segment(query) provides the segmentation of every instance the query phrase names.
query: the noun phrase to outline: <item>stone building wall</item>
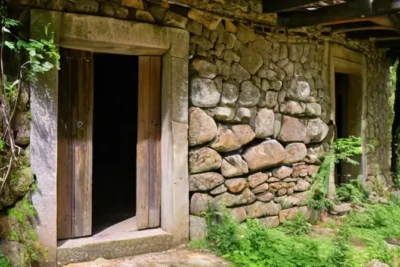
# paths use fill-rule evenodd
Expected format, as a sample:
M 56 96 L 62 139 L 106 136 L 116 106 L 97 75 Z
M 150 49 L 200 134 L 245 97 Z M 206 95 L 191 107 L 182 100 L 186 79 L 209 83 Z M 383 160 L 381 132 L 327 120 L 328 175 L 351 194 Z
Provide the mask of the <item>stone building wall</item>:
M 250 0 L 232 1 L 226 17 L 219 17 L 197 9 L 170 5 L 161 1 L 120 0 L 106 1 L 95 0 L 73 1 L 53 0 L 41 1 L 11 0 L 12 4 L 30 5 L 30 7 L 111 17 L 186 29 L 190 32 L 190 103 L 189 152 L 191 236 L 194 240 L 202 236 L 205 223 L 203 215 L 209 205 L 224 206 L 231 210 L 237 220 L 241 222 L 248 218 L 259 218 L 268 226 L 276 227 L 283 221 L 294 217 L 298 210 L 302 210 L 308 216 L 309 212 L 305 205 L 306 194 L 313 182 L 312 176 L 318 171 L 318 158 L 324 151 L 330 113 L 328 81 L 323 80 L 324 60 L 324 43 L 315 39 L 298 38 L 299 42 L 277 42 L 288 39 L 285 34 L 271 35 L 271 28 L 264 28 L 256 25 L 269 20 L 259 15 L 261 1 Z M 368 143 L 380 144 L 368 155 L 370 181 L 374 177 L 390 179 L 390 164 L 388 153 L 390 146 L 387 122 L 389 90 L 387 84 L 389 67 L 382 52 L 378 58 L 371 59 L 368 63 Z M 211 1 L 217 12 L 219 3 Z M 204 9 L 211 7 L 207 4 Z
M 243 221 L 247 218 L 260 218 L 268 226 L 276 227 L 284 220 L 292 218 L 299 209 L 309 214 L 304 202 L 307 193 L 313 182 L 312 176 L 318 171 L 318 151 L 328 132 L 328 126 L 321 119 L 322 115 L 327 113 L 324 84 L 322 78 L 324 45 L 316 43 L 302 43 L 290 44 L 273 42 L 264 36 L 255 34 L 253 29 L 226 21 L 219 24 L 216 30 L 211 31 L 197 23 L 190 21 L 188 29 L 192 34 L 190 47 L 193 58 L 191 62 L 189 136 L 190 210 L 192 225 L 205 223 L 200 217 L 207 209 L 210 204 L 228 207 L 239 222 Z M 196 238 L 196 233 L 192 227 L 192 238 Z
M 382 184 L 390 189 L 393 185 L 391 170 L 391 161 L 392 121 L 393 107 L 389 105 L 389 99 L 392 95 L 390 69 L 390 63 L 385 50 L 378 51 L 375 58 L 369 58 L 367 64 L 367 70 L 368 74 L 367 81 L 368 86 L 367 90 L 367 112 L 368 116 L 367 139 L 367 144 L 372 145 L 373 149 L 368 154 L 368 163 L 367 167 L 368 179 L 368 184 L 373 188 Z

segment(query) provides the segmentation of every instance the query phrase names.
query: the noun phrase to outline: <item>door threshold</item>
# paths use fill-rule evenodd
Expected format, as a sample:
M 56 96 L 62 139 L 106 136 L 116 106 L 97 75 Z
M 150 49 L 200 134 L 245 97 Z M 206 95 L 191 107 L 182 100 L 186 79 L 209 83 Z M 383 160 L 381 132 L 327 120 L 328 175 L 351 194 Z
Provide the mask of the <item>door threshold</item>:
M 170 249 L 170 245 L 172 241 L 172 235 L 159 228 L 155 229 L 151 229 L 139 231 L 113 233 L 105 235 L 99 235 L 75 239 L 63 240 L 58 242 L 57 255 L 57 265 L 62 266 L 71 263 L 75 263 L 95 260 L 98 258 L 113 259 L 122 257 L 133 256 L 146 253 L 164 251 Z

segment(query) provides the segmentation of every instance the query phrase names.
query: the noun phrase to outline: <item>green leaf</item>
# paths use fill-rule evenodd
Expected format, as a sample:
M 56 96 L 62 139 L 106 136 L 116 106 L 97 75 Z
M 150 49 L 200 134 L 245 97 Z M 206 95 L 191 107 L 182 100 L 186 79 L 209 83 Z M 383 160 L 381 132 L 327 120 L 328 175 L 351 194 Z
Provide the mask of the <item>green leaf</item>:
M 15 50 L 15 44 L 12 42 L 6 41 L 5 40 L 4 45 L 10 49 L 11 50 Z
M 4 141 L 1 141 L 0 139 L 0 151 L 3 151 L 4 149 Z

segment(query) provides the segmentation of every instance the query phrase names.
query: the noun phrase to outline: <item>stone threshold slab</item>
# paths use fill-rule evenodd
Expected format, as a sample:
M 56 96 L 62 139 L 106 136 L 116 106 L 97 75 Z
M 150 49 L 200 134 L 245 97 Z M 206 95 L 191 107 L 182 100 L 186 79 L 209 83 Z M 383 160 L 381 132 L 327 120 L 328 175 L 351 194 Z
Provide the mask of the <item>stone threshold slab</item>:
M 94 260 L 98 258 L 113 259 L 124 257 L 133 256 L 153 252 L 158 252 L 167 250 L 171 248 L 172 235 L 159 228 L 146 230 L 129 232 L 122 232 L 106 235 L 102 237 L 89 237 L 76 239 L 72 239 L 65 241 L 60 241 L 57 250 L 57 266 L 63 266 L 69 263 L 75 263 Z

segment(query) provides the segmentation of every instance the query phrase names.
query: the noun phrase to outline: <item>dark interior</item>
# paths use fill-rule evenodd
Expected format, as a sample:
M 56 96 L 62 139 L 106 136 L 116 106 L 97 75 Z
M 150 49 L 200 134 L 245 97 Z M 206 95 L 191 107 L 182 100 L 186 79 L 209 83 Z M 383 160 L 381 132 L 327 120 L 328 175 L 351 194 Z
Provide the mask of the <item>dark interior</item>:
M 349 75 L 341 73 L 335 73 L 335 79 L 336 109 L 335 113 L 336 119 L 336 138 L 343 138 L 347 137 L 346 128 L 347 114 L 346 110 L 347 104 L 347 96 L 349 81 Z M 337 184 L 340 184 L 344 182 L 344 179 L 342 179 L 342 164 L 336 164 L 336 174 Z
M 93 234 L 121 221 L 135 216 L 136 210 L 136 154 L 137 132 L 138 64 L 138 57 L 107 54 L 94 54 L 94 102 L 93 137 Z

